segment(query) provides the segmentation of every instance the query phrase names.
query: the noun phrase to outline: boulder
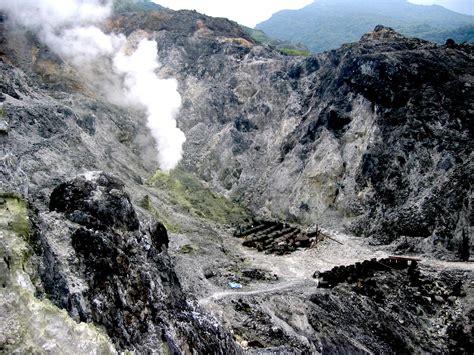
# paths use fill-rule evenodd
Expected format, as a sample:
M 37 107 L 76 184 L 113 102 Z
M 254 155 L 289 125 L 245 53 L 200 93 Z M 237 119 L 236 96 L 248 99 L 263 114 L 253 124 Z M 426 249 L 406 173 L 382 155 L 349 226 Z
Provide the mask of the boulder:
M 7 135 L 9 131 L 9 127 L 8 123 L 4 120 L 0 120 L 0 135 Z
M 61 184 L 53 190 L 50 199 L 50 211 L 64 212 L 71 221 L 92 228 L 101 229 L 118 228 L 130 231 L 138 230 L 139 226 L 139 222 L 135 211 L 131 203 L 128 195 L 124 190 L 124 184 L 116 178 L 103 172 L 91 172 L 77 176 L 71 180 Z

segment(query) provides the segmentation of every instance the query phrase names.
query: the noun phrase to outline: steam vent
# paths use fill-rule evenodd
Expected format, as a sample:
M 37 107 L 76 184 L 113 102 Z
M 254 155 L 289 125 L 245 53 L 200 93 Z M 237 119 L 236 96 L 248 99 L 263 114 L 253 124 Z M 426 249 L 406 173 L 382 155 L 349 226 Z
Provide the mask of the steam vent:
M 181 1 L 117 0 L 0 0 L 0 353 L 11 354 L 315 354 L 472 353 L 474 304 L 473 201 L 474 32 L 472 11 L 462 15 L 462 2 L 438 1 L 436 6 L 414 4 L 405 0 L 333 0 L 226 3 L 225 7 L 198 0 L 187 10 Z

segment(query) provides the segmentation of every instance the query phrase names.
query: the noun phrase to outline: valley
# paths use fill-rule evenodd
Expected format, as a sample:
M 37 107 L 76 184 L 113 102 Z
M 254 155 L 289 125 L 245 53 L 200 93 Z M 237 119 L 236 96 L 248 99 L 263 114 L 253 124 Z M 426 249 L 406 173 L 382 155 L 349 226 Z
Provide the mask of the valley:
M 89 67 L 75 67 L 44 45 L 34 33 L 12 24 L 4 13 L 0 17 L 0 281 L 0 352 L 68 353 L 251 354 L 466 352 L 473 347 L 471 334 L 474 302 L 474 265 L 468 261 L 472 248 L 472 127 L 474 71 L 474 47 L 469 44 L 438 44 L 404 36 L 389 27 L 377 26 L 355 42 L 312 56 L 289 56 L 274 47 L 258 44 L 237 23 L 192 12 L 152 8 L 158 11 L 119 12 L 100 25 L 104 33 L 122 33 L 129 49 L 150 38 L 157 42 L 158 78 L 175 80 L 183 104 L 174 117 L 186 137 L 181 163 L 171 171 L 160 170 L 146 109 L 127 104 L 128 97 L 120 96 L 110 59 L 101 57 Z M 417 259 L 417 266 L 396 268 L 385 264 L 391 255 Z M 318 275 L 335 273 L 332 285 Z

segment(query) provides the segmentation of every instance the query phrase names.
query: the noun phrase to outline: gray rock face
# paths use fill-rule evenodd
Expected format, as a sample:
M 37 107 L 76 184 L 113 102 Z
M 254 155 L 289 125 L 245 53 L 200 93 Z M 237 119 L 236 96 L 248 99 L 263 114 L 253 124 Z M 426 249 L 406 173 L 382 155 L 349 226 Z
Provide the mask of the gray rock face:
M 468 119 L 472 116 L 473 48 L 469 45 L 450 48 L 415 39 L 408 39 L 388 28 L 379 25 L 375 31 L 366 35 L 357 43 L 344 45 L 341 49 L 306 58 L 289 58 L 265 47 L 240 45 L 227 41 L 222 33 L 211 44 L 207 34 L 184 37 L 176 44 L 174 31 L 161 31 L 156 35 L 160 45 L 159 55 L 166 71 L 179 78 L 184 104 L 178 120 L 187 137 L 184 164 L 221 192 L 241 201 L 263 216 L 340 228 L 344 226 L 359 235 L 374 236 L 386 242 L 400 236 L 429 238 L 444 249 L 455 250 L 463 231 L 471 225 L 472 175 L 472 129 Z
M 238 353 L 229 336 L 219 327 L 213 325 L 213 320 L 187 301 L 166 251 L 168 240 L 166 229 L 160 224 L 152 220 L 140 222 L 121 181 L 102 172 L 90 172 L 55 187 L 50 200 L 50 212 L 40 213 L 37 221 L 40 232 L 38 242 L 43 261 L 41 275 L 45 291 L 58 307 L 66 309 L 71 316 L 83 322 L 92 322 L 103 327 L 120 350 L 136 350 L 141 353 L 156 349 L 160 352 L 167 353 L 187 348 L 198 353 Z
M 0 138 L 0 192 L 9 194 L 17 193 L 28 199 L 29 212 L 34 223 L 30 240 L 23 242 L 26 255 L 34 255 L 38 277 L 28 281 L 28 298 L 19 300 L 33 306 L 15 314 L 5 309 L 15 293 L 15 284 L 0 295 L 2 314 L 19 324 L 18 330 L 11 338 L 18 342 L 10 341 L 4 328 L 0 332 L 2 349 L 20 350 L 24 348 L 18 334 L 31 334 L 28 351 L 44 352 L 43 343 L 51 338 L 60 352 L 102 351 L 102 349 L 165 353 L 240 353 L 239 349 L 228 332 L 223 329 L 212 316 L 206 314 L 183 292 L 166 249 L 168 242 L 167 232 L 163 225 L 135 206 L 145 193 L 143 183 L 156 169 L 154 142 L 146 127 L 143 114 L 110 105 L 103 97 L 91 93 L 60 59 L 53 55 L 32 36 L 6 27 L 0 16 L 0 89 L 5 97 L 1 118 L 9 122 L 9 134 Z M 75 332 L 69 348 L 62 339 L 69 328 Z M 42 319 L 52 319 L 52 329 L 41 324 Z M 94 326 L 85 326 L 87 321 L 103 329 L 96 335 Z M 38 339 L 44 328 L 51 337 Z M 1 238 L 0 247 L 8 249 L 10 245 Z M 32 325 L 23 320 L 35 317 Z M 49 315 L 54 308 L 60 315 Z M 159 193 L 150 191 L 155 200 Z
M 471 191 L 472 131 L 468 121 L 472 114 L 472 46 L 445 47 L 402 37 L 383 27 L 364 37 L 360 42 L 309 58 L 289 58 L 271 48 L 256 46 L 236 24 L 187 11 L 124 15 L 108 23 L 108 28 L 130 35 L 142 29 L 159 42 L 160 75 L 177 77 L 184 104 L 177 120 L 187 136 L 182 168 L 195 173 L 216 190 L 252 209 L 260 217 L 284 220 L 298 225 L 311 224 L 348 229 L 387 241 L 401 235 L 426 238 L 422 247 L 431 251 L 438 240 L 442 254 L 449 248 L 455 250 L 457 238 L 472 225 Z M 209 268 L 214 254 L 243 264 L 245 258 L 217 243 L 228 232 L 208 221 L 187 215 L 188 199 L 182 208 L 170 205 L 188 191 L 177 190 L 174 201 L 166 191 L 145 182 L 156 170 L 154 146 L 142 113 L 109 104 L 102 95 L 86 85 L 76 73 L 29 35 L 10 29 L 0 15 L 0 90 L 5 96 L 1 119 L 9 123 L 8 134 L 0 138 L 0 192 L 18 193 L 28 200 L 28 210 L 34 222 L 32 238 L 21 245 L 38 260 L 40 278 L 28 288 L 30 298 L 44 297 L 69 313 L 64 323 L 76 330 L 74 321 L 92 322 L 104 328 L 117 349 L 164 353 L 240 353 L 240 348 L 214 318 L 202 312 L 184 293 L 177 276 L 195 281 L 186 287 L 207 298 L 204 277 L 200 279 L 200 261 Z M 362 349 L 373 341 L 371 330 L 363 326 L 368 313 L 384 319 L 377 302 L 358 295 L 354 301 L 347 285 L 331 296 L 311 299 L 313 280 L 308 288 L 297 289 L 291 296 L 250 294 L 261 303 L 239 325 L 243 333 L 264 334 L 249 347 L 274 346 L 314 351 L 324 339 L 327 350 Z M 184 231 L 175 226 L 175 246 L 191 237 L 205 245 L 187 249 L 200 255 L 178 276 L 166 248 L 169 242 L 166 229 L 149 214 L 168 216 L 175 212 L 184 222 Z M 351 335 L 367 334 L 366 343 L 356 344 L 337 332 L 340 322 L 331 322 L 332 312 L 320 313 L 318 301 L 324 309 L 343 309 L 339 314 L 349 326 L 356 315 L 358 325 L 347 330 Z M 411 328 L 396 329 L 396 311 L 389 327 L 402 341 Z M 398 344 L 390 343 L 384 333 L 378 338 L 383 344 L 372 351 L 388 351 Z M 336 333 L 320 335 L 328 323 Z M 352 305 L 367 311 L 353 316 Z M 405 344 L 409 351 L 423 349 L 418 345 Z M 104 347 L 109 348 L 109 338 L 100 337 Z M 232 305 L 222 300 L 232 318 Z M 282 312 L 297 315 L 293 320 L 285 318 Z M 427 345 L 434 336 L 431 332 L 423 340 Z M 414 289 L 407 284 L 406 300 Z M 398 301 L 397 293 L 390 293 L 391 300 Z M 262 328 L 253 324 L 260 319 Z

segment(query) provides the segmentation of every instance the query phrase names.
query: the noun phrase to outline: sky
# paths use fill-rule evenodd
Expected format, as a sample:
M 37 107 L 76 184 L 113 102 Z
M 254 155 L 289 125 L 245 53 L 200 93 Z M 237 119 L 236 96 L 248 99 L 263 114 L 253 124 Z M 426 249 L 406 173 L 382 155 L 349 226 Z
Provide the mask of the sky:
M 299 9 L 313 2 L 315 0 L 242 0 L 234 1 L 200 0 L 152 0 L 155 2 L 166 7 L 176 10 L 183 9 L 191 9 L 215 17 L 225 17 L 252 28 L 258 23 L 262 22 L 270 18 L 274 12 L 286 9 Z M 408 0 L 413 3 L 426 5 L 437 4 L 458 12 L 465 13 L 473 15 L 474 0 Z
M 270 18 L 274 12 L 286 9 L 299 9 L 313 2 L 313 0 L 240 0 L 236 1 L 196 0 L 152 0 L 161 5 L 175 10 L 182 9 L 191 9 L 210 16 L 219 17 L 225 17 L 235 21 L 243 25 L 253 28 L 256 24 L 264 21 Z
M 430 5 L 435 4 L 440 5 L 451 10 L 465 14 L 474 15 L 474 0 L 408 0 L 412 3 L 423 5 Z

